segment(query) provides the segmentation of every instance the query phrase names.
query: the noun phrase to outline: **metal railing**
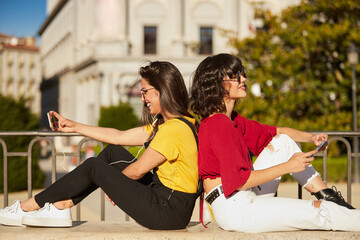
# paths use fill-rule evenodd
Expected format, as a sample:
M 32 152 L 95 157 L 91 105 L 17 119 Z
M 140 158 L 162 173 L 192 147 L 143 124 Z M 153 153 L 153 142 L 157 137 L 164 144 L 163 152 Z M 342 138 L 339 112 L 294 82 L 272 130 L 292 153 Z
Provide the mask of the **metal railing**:
M 32 151 L 35 143 L 44 140 L 51 146 L 51 159 L 52 163 L 51 172 L 51 181 L 52 183 L 56 181 L 56 156 L 76 156 L 76 165 L 80 165 L 81 147 L 88 141 L 95 141 L 100 146 L 100 150 L 103 150 L 103 143 L 81 135 L 74 133 L 45 132 L 37 131 L 24 131 L 8 132 L 0 131 L 0 144 L 2 145 L 3 155 L 3 181 L 4 207 L 8 205 L 8 157 L 27 157 L 27 184 L 28 198 L 32 197 Z M 327 132 L 311 132 L 314 133 L 325 133 L 329 135 L 329 147 L 334 141 L 339 141 L 344 143 L 346 147 L 347 163 L 347 200 L 351 205 L 351 188 L 352 178 L 351 174 L 352 162 L 352 158 L 356 158 L 360 157 L 360 153 L 353 153 L 348 139 L 346 137 L 354 138 L 355 137 L 360 137 L 360 131 L 329 131 Z M 21 136 L 31 136 L 35 137 L 29 143 L 27 152 L 8 152 L 6 143 L 1 137 L 19 137 Z M 52 137 L 83 137 L 77 145 L 77 152 L 57 152 Z M 328 150 L 315 154 L 315 156 L 323 157 L 323 172 L 322 177 L 325 182 L 327 182 L 327 154 Z M 100 217 L 101 221 L 105 221 L 105 195 L 103 191 L 101 191 L 100 208 L 101 215 Z M 76 220 L 80 221 L 80 204 L 77 204 L 76 209 Z M 298 198 L 302 199 L 302 188 L 299 184 L 298 193 Z M 126 216 L 126 221 L 128 221 L 130 217 Z
M 56 156 L 64 156 L 68 157 L 75 156 L 76 158 L 76 166 L 80 165 L 81 147 L 90 141 L 95 141 L 99 145 L 101 152 L 104 148 L 103 143 L 81 135 L 76 133 L 45 132 L 33 131 L 15 131 L 13 132 L 0 132 L 0 143 L 2 145 L 3 155 L 3 184 L 4 206 L 8 206 L 8 157 L 27 157 L 27 186 L 28 198 L 32 198 L 32 152 L 34 144 L 41 141 L 46 141 L 50 145 L 51 151 L 51 183 L 55 183 L 57 174 L 56 167 Z M 34 138 L 30 142 L 28 146 L 27 152 L 8 152 L 6 143 L 1 137 L 10 137 L 14 137 L 33 136 Z M 77 152 L 57 152 L 56 150 L 54 141 L 49 137 L 83 137 L 77 145 Z M 105 221 L 105 195 L 103 191 L 101 191 L 100 203 L 101 209 L 101 221 Z M 77 204 L 76 209 L 76 220 L 80 220 L 81 204 Z
M 360 131 L 325 131 L 323 132 L 310 132 L 315 134 L 318 133 L 324 133 L 328 134 L 329 138 L 328 143 L 329 147 L 331 143 L 337 141 L 344 143 L 346 148 L 347 162 L 347 201 L 350 205 L 351 203 L 351 194 L 352 172 L 352 158 L 356 158 L 360 157 L 360 153 L 351 152 L 353 151 L 349 142 L 345 137 L 349 137 L 353 138 L 358 137 L 360 136 Z M 318 153 L 314 155 L 317 156 L 323 157 L 323 171 L 322 178 L 324 182 L 327 182 L 327 160 L 328 158 L 327 153 L 329 148 L 323 152 Z M 298 189 L 298 198 L 301 199 L 302 197 L 302 188 L 299 184 Z M 358 171 L 355 171 L 356 174 L 358 174 Z

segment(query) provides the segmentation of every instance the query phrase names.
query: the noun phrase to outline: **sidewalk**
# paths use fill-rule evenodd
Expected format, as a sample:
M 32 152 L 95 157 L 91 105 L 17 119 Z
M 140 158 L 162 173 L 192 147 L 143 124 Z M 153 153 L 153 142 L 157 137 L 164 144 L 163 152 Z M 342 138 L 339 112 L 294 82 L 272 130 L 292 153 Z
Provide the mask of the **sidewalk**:
M 111 239 L 124 240 L 139 239 L 180 240 L 185 239 L 198 240 L 217 240 L 222 239 L 231 240 L 240 239 L 245 240 L 284 239 L 289 240 L 296 239 L 313 240 L 338 239 L 351 240 L 360 239 L 360 232 L 343 232 L 321 231 L 307 231 L 285 232 L 262 233 L 254 234 L 224 231 L 219 228 L 212 222 L 206 230 L 200 223 L 192 223 L 184 230 L 163 231 L 149 230 L 135 223 L 101 222 L 92 221 L 90 222 L 75 222 L 72 228 L 38 228 L 16 227 L 10 227 L 0 226 L 0 239 L 6 239 L 21 240 L 26 239 L 28 240 L 35 239 L 39 240 L 44 239 L 85 239 L 89 240 L 98 239 Z

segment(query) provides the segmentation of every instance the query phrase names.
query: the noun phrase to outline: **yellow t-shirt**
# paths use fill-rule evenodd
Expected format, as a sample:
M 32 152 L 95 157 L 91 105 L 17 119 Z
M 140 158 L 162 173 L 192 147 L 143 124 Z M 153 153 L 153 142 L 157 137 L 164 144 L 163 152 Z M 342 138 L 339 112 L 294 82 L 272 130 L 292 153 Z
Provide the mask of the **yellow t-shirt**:
M 197 149 L 197 146 L 195 138 L 191 129 L 187 124 L 180 120 L 175 118 L 167 121 L 159 126 L 159 128 L 149 147 L 164 155 L 167 160 L 157 168 L 157 174 L 160 180 L 166 187 L 179 191 L 190 193 L 194 193 L 197 191 L 198 181 Z M 151 133 L 152 129 L 150 125 L 144 127 L 147 132 Z M 184 117 L 193 124 L 195 123 L 195 119 Z

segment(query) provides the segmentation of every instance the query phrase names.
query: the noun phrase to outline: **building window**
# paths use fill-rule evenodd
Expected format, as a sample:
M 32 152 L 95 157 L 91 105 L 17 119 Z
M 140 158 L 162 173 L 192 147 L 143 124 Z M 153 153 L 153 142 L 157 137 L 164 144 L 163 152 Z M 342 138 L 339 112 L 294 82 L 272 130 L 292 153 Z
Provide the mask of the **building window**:
M 144 27 L 144 54 L 156 54 L 157 32 L 157 27 L 153 26 L 146 26 L 148 27 Z
M 200 45 L 199 54 L 212 54 L 213 50 L 213 28 L 211 27 L 200 27 Z

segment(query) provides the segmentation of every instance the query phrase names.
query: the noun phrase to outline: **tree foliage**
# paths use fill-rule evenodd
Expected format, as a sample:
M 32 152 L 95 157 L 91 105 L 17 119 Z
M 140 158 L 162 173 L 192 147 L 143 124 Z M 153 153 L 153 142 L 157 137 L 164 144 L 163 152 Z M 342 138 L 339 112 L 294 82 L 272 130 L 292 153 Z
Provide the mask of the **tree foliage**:
M 126 103 L 119 102 L 118 106 L 102 107 L 101 109 L 99 122 L 99 126 L 104 127 L 110 127 L 115 128 L 121 130 L 126 130 L 130 128 L 137 127 L 139 124 L 139 120 L 130 104 Z
M 249 91 L 249 96 L 245 99 L 241 99 L 236 110 L 248 118 L 272 125 L 293 127 L 298 129 L 311 131 L 352 130 L 351 68 L 347 60 L 347 49 L 351 41 L 360 48 L 360 0 L 339 0 L 335 1 L 319 0 L 302 1 L 300 5 L 285 9 L 280 16 L 275 16 L 269 11 L 257 10 L 256 17 L 262 19 L 263 27 L 257 31 L 255 37 L 246 39 L 241 41 L 237 38 L 229 37 L 230 44 L 237 49 L 237 54 L 242 60 L 247 70 L 249 90 L 256 85 L 261 86 L 261 95 L 257 96 Z M 357 90 L 357 102 L 359 107 L 360 94 Z
M 11 98 L 0 95 L 0 131 L 25 131 L 36 130 L 38 129 L 39 121 L 35 115 L 31 113 L 30 108 L 26 106 L 26 99 L 21 98 L 17 101 Z M 27 157 L 8 157 L 8 187 L 9 191 L 18 191 L 27 189 Z M 10 152 L 27 152 L 28 146 L 33 137 L 23 137 L 0 137 L 6 143 L 7 151 Z M 41 188 L 44 180 L 44 175 L 38 165 L 38 160 L 36 154 L 38 149 L 32 149 L 33 154 L 32 169 L 33 188 Z M 4 150 L 1 146 L 0 167 L 0 192 L 3 192 L 3 152 Z

